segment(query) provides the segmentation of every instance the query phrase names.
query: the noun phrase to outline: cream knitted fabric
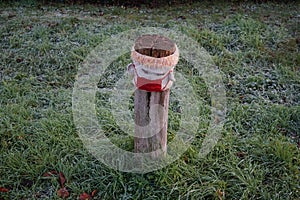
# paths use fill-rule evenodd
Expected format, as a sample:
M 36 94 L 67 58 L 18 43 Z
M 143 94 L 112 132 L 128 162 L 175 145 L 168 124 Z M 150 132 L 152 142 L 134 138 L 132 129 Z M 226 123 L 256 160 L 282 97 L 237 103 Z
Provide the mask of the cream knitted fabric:
M 175 44 L 176 49 L 174 53 L 171 55 L 166 57 L 158 58 L 152 57 L 145 55 L 143 55 L 139 53 L 132 48 L 131 55 L 131 57 L 133 61 L 133 65 L 128 65 L 128 72 L 133 75 L 135 84 L 137 80 L 137 76 L 145 78 L 149 80 L 155 80 L 164 78 L 162 82 L 162 88 L 167 89 L 171 87 L 172 86 L 172 82 L 175 81 L 173 71 L 174 68 L 178 62 L 179 58 L 179 51 L 176 45 Z M 168 77 L 166 75 L 169 73 Z M 168 84 L 167 86 L 165 85 Z

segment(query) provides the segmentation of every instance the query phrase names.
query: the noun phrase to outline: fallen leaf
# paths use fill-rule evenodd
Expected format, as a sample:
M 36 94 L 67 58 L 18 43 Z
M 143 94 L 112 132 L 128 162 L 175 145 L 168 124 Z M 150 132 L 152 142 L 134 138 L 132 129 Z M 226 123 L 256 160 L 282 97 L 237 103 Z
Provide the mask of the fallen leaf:
M 15 14 L 9 14 L 8 17 L 9 19 L 15 17 L 17 15 Z
M 44 173 L 43 176 L 44 177 L 49 177 L 55 175 L 57 175 L 58 174 L 56 170 L 52 170 L 52 171 Z
M 56 22 L 50 22 L 52 23 L 48 23 L 48 27 L 52 28 L 53 27 L 57 26 L 59 24 Z
M 86 193 L 82 193 L 79 198 L 81 200 L 91 200 L 91 196 L 90 195 Z
M 177 17 L 177 20 L 185 20 L 187 18 L 184 16 L 181 16 Z
M 219 189 L 216 191 L 216 192 L 218 196 L 219 200 L 222 200 L 224 198 L 225 194 L 224 192 Z
M 66 181 L 64 174 L 61 172 L 59 172 L 59 182 L 62 188 L 63 188 Z
M 64 187 L 63 187 L 57 191 L 57 196 L 60 198 L 68 198 L 69 197 L 69 193 L 67 189 Z
M 22 62 L 24 60 L 21 58 L 17 58 L 16 61 L 18 63 Z
M 9 192 L 9 189 L 1 187 L 0 188 L 0 192 Z
M 93 190 L 91 194 L 92 197 L 94 197 L 97 192 L 97 190 Z
M 188 160 L 188 156 L 184 155 L 183 160 L 184 158 L 185 163 L 188 163 L 189 159 Z
M 247 153 L 243 152 L 238 152 L 236 153 L 237 157 L 242 158 L 244 158 L 245 157 Z

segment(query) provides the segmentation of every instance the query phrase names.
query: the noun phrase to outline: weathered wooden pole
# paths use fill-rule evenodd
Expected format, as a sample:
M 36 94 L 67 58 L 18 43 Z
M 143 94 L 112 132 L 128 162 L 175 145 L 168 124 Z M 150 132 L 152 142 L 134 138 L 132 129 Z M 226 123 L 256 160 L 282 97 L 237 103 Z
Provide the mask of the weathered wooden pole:
M 151 153 L 151 158 L 158 158 L 166 154 L 167 148 L 167 136 L 168 114 L 170 88 L 174 80 L 173 70 L 179 59 L 179 52 L 175 43 L 168 38 L 158 35 L 144 35 L 136 39 L 135 43 L 131 52 L 132 64 L 128 65 L 128 71 L 134 76 L 133 80 L 136 87 L 134 99 L 135 120 L 134 151 L 137 153 Z

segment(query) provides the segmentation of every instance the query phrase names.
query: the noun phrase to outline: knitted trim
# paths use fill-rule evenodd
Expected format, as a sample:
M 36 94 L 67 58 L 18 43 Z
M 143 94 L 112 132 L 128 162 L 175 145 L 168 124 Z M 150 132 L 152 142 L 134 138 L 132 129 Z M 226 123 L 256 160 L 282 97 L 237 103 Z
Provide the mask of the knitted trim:
M 174 53 L 173 54 L 166 57 L 158 58 L 156 58 L 149 56 L 141 54 L 134 50 L 134 46 L 132 49 L 131 53 L 131 57 L 133 60 L 134 61 L 144 66 L 144 67 L 156 69 L 154 68 L 162 68 L 166 67 L 168 68 L 173 67 L 178 63 L 179 57 L 179 51 L 176 45 L 175 44 L 176 49 Z

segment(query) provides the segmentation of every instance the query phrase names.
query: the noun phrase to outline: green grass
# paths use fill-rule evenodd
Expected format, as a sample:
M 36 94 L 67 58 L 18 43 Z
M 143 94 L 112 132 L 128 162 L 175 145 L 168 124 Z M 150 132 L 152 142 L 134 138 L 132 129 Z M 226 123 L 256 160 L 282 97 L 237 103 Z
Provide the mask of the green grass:
M 96 199 L 294 199 L 300 199 L 300 156 L 299 152 L 300 136 L 300 84 L 299 23 L 300 3 L 280 4 L 268 3 L 258 4 L 250 3 L 228 4 L 203 2 L 197 4 L 168 7 L 151 10 L 144 8 L 103 7 L 104 16 L 98 16 L 99 8 L 91 5 L 78 6 L 48 5 L 40 5 L 36 3 L 0 3 L 0 182 L 0 186 L 11 190 L 7 193 L 0 193 L 0 199 L 58 199 L 56 192 L 60 187 L 56 177 L 42 177 L 43 173 L 53 170 L 62 171 L 67 179 L 66 186 L 70 193 L 69 199 L 77 199 L 81 193 L 97 190 Z M 72 116 L 72 90 L 78 68 L 90 51 L 112 35 L 141 26 L 150 26 L 170 28 L 175 27 L 194 39 L 210 53 L 221 71 L 226 89 L 228 111 L 222 137 L 212 152 L 202 159 L 196 158 L 207 131 L 209 120 L 210 97 L 206 86 L 196 72 L 189 70 L 193 67 L 184 60 L 180 60 L 176 70 L 181 72 L 190 82 L 197 96 L 203 105 L 200 109 L 204 116 L 196 134 L 197 139 L 181 158 L 163 169 L 145 174 L 124 173 L 110 169 L 96 159 L 86 150 L 79 137 Z M 108 102 L 109 94 L 97 94 L 97 110 L 99 122 L 104 125 L 107 134 L 116 145 L 128 150 L 132 150 L 132 139 L 120 130 L 111 113 Z M 176 110 L 178 106 L 175 95 L 171 93 L 169 128 L 168 132 L 170 141 L 180 126 L 180 115 Z M 120 76 L 108 70 L 98 87 L 111 88 Z M 130 60 L 128 53 L 110 65 L 111 69 L 115 71 L 122 70 Z M 179 16 L 186 16 L 180 20 Z

